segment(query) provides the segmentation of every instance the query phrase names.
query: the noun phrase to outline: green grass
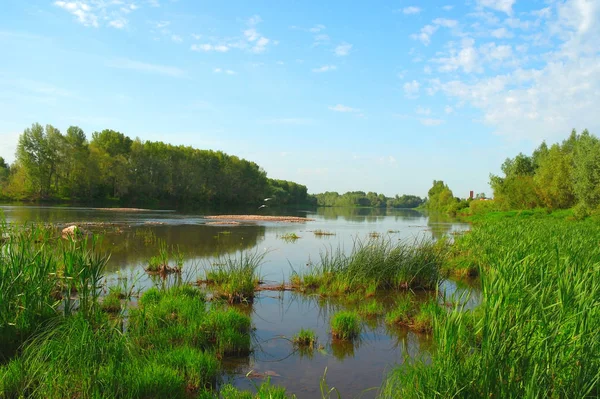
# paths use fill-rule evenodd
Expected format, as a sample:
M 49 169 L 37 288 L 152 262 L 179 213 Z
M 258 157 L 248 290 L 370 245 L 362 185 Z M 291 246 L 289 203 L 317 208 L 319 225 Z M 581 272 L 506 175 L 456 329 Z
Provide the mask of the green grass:
M 102 310 L 108 313 L 119 313 L 121 310 L 121 294 L 117 291 L 111 291 L 110 293 L 102 298 L 101 305 Z
M 371 301 L 361 304 L 358 309 L 358 312 L 361 316 L 369 318 L 374 318 L 385 314 L 385 309 L 382 303 L 375 300 L 371 300 Z
M 343 340 L 352 340 L 358 337 L 361 331 L 361 321 L 359 316 L 356 312 L 350 311 L 345 311 L 334 314 L 330 321 L 331 332 L 333 338 Z
M 181 274 L 184 262 L 184 255 L 179 249 L 175 250 L 173 247 L 170 253 L 165 240 L 158 240 L 158 246 L 159 252 L 157 256 L 152 256 L 148 261 L 147 267 L 144 269 L 150 274 L 167 274 L 176 273 Z M 175 261 L 170 262 L 172 258 Z
M 280 236 L 278 237 L 284 241 L 289 242 L 294 242 L 302 237 L 299 236 L 295 233 L 287 233 Z
M 356 240 L 353 249 L 350 254 L 346 255 L 341 248 L 327 250 L 321 253 L 320 262 L 309 270 L 300 274 L 294 271 L 291 277 L 291 285 L 302 291 L 316 290 L 323 295 L 340 295 L 358 291 L 366 296 L 373 296 L 378 290 L 436 289 L 440 275 L 439 271 L 444 253 L 444 246 L 428 241 L 416 242 L 393 242 L 388 239 L 372 239 L 367 241 Z
M 232 256 L 228 255 L 215 262 L 209 267 L 205 268 L 205 279 L 199 282 L 205 283 L 214 289 L 215 295 L 226 300 L 230 303 L 253 302 L 255 291 L 260 282 L 259 269 L 263 261 L 265 254 L 256 252 L 242 252 L 237 256 Z
M 477 398 L 483 397 L 508 398 L 524 397 L 573 398 L 599 397 L 600 390 L 600 225 L 592 220 L 577 222 L 559 218 L 526 218 L 517 217 L 476 225 L 470 234 L 457 238 L 456 244 L 469 251 L 481 270 L 483 302 L 475 312 L 465 311 L 459 307 L 434 324 L 435 351 L 431 363 L 418 362 L 396 369 L 389 375 L 381 391 L 383 398 L 438 398 L 454 397 Z
M 431 332 L 436 318 L 441 318 L 444 314 L 443 308 L 434 300 L 429 300 L 425 302 L 413 303 L 410 298 L 406 297 L 398 301 L 395 308 L 386 314 L 386 323 L 406 326 L 417 332 Z
M 312 232 L 317 237 L 330 236 L 334 236 L 335 234 L 336 233 L 332 232 L 325 230 L 318 229 Z
M 177 347 L 182 345 L 215 352 L 220 357 L 228 355 L 247 355 L 250 351 L 250 330 L 251 326 L 249 317 L 232 308 L 221 307 L 216 304 L 209 306 L 205 301 L 204 296 L 199 289 L 188 286 L 180 286 L 162 292 L 157 289 L 151 289 L 144 293 L 140 299 L 140 308 L 130 310 L 130 335 L 139 347 L 150 349 L 167 349 Z
M 298 347 L 312 347 L 316 346 L 317 338 L 314 330 L 308 329 L 302 329 L 296 334 L 295 334 L 292 340 L 293 344 Z

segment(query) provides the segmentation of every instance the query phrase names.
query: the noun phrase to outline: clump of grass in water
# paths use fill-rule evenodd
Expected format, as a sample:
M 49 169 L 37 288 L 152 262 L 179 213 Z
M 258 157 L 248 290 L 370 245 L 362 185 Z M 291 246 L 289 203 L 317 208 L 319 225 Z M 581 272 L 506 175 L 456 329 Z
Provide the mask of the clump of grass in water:
M 456 239 L 458 244 L 471 251 L 481 268 L 483 300 L 476 312 L 465 312 L 459 306 L 434 326 L 435 353 L 430 364 L 419 362 L 394 370 L 387 378 L 381 390 L 383 398 L 462 397 L 597 397 L 600 392 L 600 308 L 597 303 L 600 296 L 600 225 L 589 221 L 575 222 L 549 219 L 491 221 L 474 227 L 471 233 Z
M 151 257 L 146 268 L 146 272 L 152 274 L 162 274 L 164 275 L 174 273 L 180 274 L 182 271 L 184 260 L 184 256 L 182 252 L 178 250 L 176 251 L 173 250 L 171 254 L 169 252 L 168 246 L 164 240 L 159 240 L 159 255 Z M 175 266 L 168 265 L 171 257 L 175 258 Z
M 385 313 L 385 309 L 383 305 L 379 302 L 375 301 L 369 301 L 371 302 L 364 303 L 359 306 L 358 312 L 361 316 L 369 318 L 374 318 L 382 315 Z
M 242 252 L 236 256 L 227 255 L 213 263 L 211 268 L 205 268 L 205 279 L 198 282 L 205 283 L 210 286 L 215 290 L 215 294 L 231 303 L 252 302 L 254 298 L 255 291 L 260 282 L 260 278 L 258 270 L 264 259 L 265 254 L 257 252 Z
M 119 313 L 121 310 L 121 296 L 119 291 L 113 290 L 107 295 L 102 298 L 101 307 L 102 310 L 108 313 Z
M 280 236 L 278 237 L 284 241 L 289 242 L 294 242 L 302 237 L 299 236 L 295 233 L 287 233 Z
M 429 300 L 424 303 L 421 303 L 417 305 L 413 304 L 410 298 L 406 297 L 398 301 L 395 309 L 386 314 L 386 323 L 391 324 L 397 324 L 404 325 L 418 332 L 431 332 L 433 328 L 434 320 L 443 316 L 444 311 L 440 305 L 439 306 L 435 300 Z
M 340 248 L 327 250 L 321 253 L 320 262 L 309 270 L 301 274 L 294 271 L 291 278 L 291 284 L 300 290 L 305 291 L 318 289 L 322 295 L 339 295 L 351 292 L 360 292 L 370 296 L 374 295 L 377 290 L 402 289 L 424 289 L 429 290 L 438 288 L 439 270 L 443 257 L 443 248 L 430 241 L 423 241 L 416 243 L 403 242 L 395 243 L 388 239 L 375 239 L 364 242 L 356 239 L 351 253 L 347 256 Z
M 318 229 L 314 231 L 313 230 L 313 234 L 318 237 L 327 236 L 332 236 L 336 234 L 334 233 L 329 231 Z
M 343 340 L 352 340 L 356 338 L 360 335 L 361 327 L 360 322 L 360 318 L 356 312 L 350 311 L 338 312 L 331 318 L 330 323 L 331 330 L 333 338 Z
M 316 335 L 314 330 L 308 329 L 302 329 L 298 333 L 294 335 L 292 341 L 295 346 L 301 348 L 312 348 L 316 345 L 317 339 Z

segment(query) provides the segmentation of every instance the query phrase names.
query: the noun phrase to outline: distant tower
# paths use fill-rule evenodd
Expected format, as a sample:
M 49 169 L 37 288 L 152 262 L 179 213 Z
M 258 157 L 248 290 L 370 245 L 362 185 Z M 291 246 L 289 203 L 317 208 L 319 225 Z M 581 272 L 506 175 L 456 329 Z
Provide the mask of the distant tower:
M 470 192 L 470 199 L 473 199 L 474 197 L 474 192 L 472 189 Z

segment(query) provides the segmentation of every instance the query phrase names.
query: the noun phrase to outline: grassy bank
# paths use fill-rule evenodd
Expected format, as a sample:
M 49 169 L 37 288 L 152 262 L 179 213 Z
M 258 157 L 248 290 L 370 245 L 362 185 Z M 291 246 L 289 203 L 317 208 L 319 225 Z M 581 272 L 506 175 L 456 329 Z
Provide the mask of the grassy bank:
M 437 349 L 430 364 L 417 362 L 407 367 L 399 367 L 390 373 L 382 389 L 381 398 L 482 397 L 599 397 L 600 388 L 600 226 L 592 221 L 576 222 L 554 217 L 526 218 L 517 217 L 477 224 L 471 233 L 457 239 L 456 246 L 461 248 L 463 260 L 475 266 L 481 274 L 483 302 L 476 313 L 456 309 L 444 317 L 434 317 L 433 330 Z
M 248 356 L 251 351 L 251 318 L 221 301 L 208 302 L 200 288 L 181 284 L 165 289 L 152 288 L 143 293 L 136 306 L 132 306 L 120 287 L 107 287 L 103 271 L 109 256 L 96 252 L 95 239 L 77 241 L 60 238 L 56 231 L 39 226 L 17 226 L 1 224 L 0 236 L 0 398 L 219 398 L 288 397 L 284 389 L 271 385 L 268 381 L 255 387 L 255 392 L 240 391 L 221 382 L 222 362 L 228 357 Z

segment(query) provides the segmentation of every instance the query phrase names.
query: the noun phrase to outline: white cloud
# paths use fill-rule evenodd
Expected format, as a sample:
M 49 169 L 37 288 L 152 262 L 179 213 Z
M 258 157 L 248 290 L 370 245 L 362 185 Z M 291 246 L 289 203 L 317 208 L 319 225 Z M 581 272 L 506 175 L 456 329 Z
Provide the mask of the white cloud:
M 98 27 L 99 23 L 98 21 L 99 17 L 93 12 L 90 6 L 86 2 L 76 1 L 55 1 L 54 5 L 59 7 L 65 10 L 73 15 L 77 18 L 77 21 L 85 26 L 89 26 Z
M 77 22 L 87 27 L 95 27 L 97 28 L 103 24 L 118 29 L 122 29 L 126 27 L 128 22 L 125 16 L 139 8 L 134 2 L 129 3 L 125 0 L 113 0 L 109 1 L 95 0 L 90 0 L 68 1 L 61 0 L 53 2 L 54 6 L 61 8 L 75 17 Z
M 416 108 L 415 112 L 420 115 L 430 115 L 431 113 L 431 109 L 429 108 L 425 108 L 420 106 Z
M 330 39 L 329 35 L 325 34 L 319 34 L 314 36 L 314 40 L 313 45 L 315 47 L 329 42 L 331 40 Z
M 335 48 L 334 52 L 336 56 L 344 56 L 348 55 L 352 48 L 353 47 L 352 44 L 344 43 L 342 43 Z
M 516 0 L 477 0 L 478 6 L 482 8 L 490 8 L 494 10 L 503 12 L 511 16 L 513 12 L 512 7 Z
M 441 8 L 445 11 L 450 11 L 455 7 L 452 5 L 446 5 Z
M 148 73 L 152 73 L 159 74 L 167 76 L 176 77 L 185 77 L 185 72 L 181 69 L 176 67 L 153 64 L 146 63 L 128 59 L 115 59 L 117 60 L 112 60 L 106 63 L 107 66 L 113 68 L 134 70 Z
M 331 71 L 337 70 L 336 69 L 338 68 L 334 65 L 325 65 L 318 68 L 313 68 L 311 72 L 320 73 Z
M 432 73 L 432 68 L 428 65 L 427 65 L 423 68 L 423 72 L 428 75 Z
M 413 82 L 408 82 L 404 84 L 403 88 L 404 88 L 405 95 L 408 97 L 417 97 L 420 89 L 420 83 L 415 80 L 411 81 Z
M 183 38 L 181 36 L 177 35 L 171 35 L 171 40 L 174 42 L 179 43 L 183 42 Z
M 301 126 L 313 124 L 314 120 L 310 118 L 277 118 L 273 119 L 262 120 L 258 122 L 260 123 L 270 125 L 297 125 Z
M 127 25 L 127 21 L 123 19 L 116 19 L 109 22 L 109 26 L 113 27 L 117 29 L 122 29 Z
M 230 69 L 215 68 L 213 71 L 215 73 L 223 73 L 229 75 L 234 75 L 238 74 L 234 71 Z
M 456 50 L 455 48 L 451 48 L 448 53 L 448 56 L 444 56 L 432 59 L 432 61 L 440 64 L 439 71 L 442 72 L 450 72 L 462 69 L 464 73 L 479 72 L 483 72 L 482 68 L 480 64 L 479 55 L 477 50 L 474 46 L 474 40 L 470 39 L 463 39 L 460 50 Z
M 209 52 L 213 51 L 217 52 L 221 52 L 223 53 L 229 51 L 229 47 L 225 45 L 214 45 L 206 43 L 204 44 L 195 44 L 191 45 L 190 49 L 193 51 L 198 51 Z
M 419 33 L 413 34 L 410 36 L 413 40 L 417 40 L 421 41 L 425 45 L 429 45 L 431 41 L 431 36 L 441 27 L 450 28 L 454 28 L 458 25 L 458 21 L 450 19 L 442 18 L 437 18 L 432 21 L 432 24 L 429 24 L 422 27 Z
M 450 19 L 444 18 L 437 18 L 432 21 L 434 25 L 440 26 L 448 28 L 453 28 L 457 26 L 458 25 L 458 21 Z
M 404 8 L 403 7 L 402 11 L 405 15 L 409 15 L 421 13 L 422 9 L 416 6 L 409 6 Z
M 362 110 L 339 104 L 338 104 L 334 106 L 330 106 L 329 109 L 336 112 L 349 113 L 360 113 L 361 111 Z
M 313 33 L 317 33 L 327 28 L 324 25 L 320 24 L 317 25 L 309 29 L 309 32 Z
M 425 126 L 438 126 L 444 123 L 444 120 L 439 119 L 427 118 L 423 118 L 421 119 L 420 120 L 421 124 Z
M 491 36 L 500 39 L 506 38 L 510 38 L 514 37 L 513 33 L 509 31 L 506 28 L 502 27 L 491 31 Z
M 448 114 L 452 114 L 454 111 L 453 107 L 449 106 L 446 106 L 444 109 L 445 113 Z

